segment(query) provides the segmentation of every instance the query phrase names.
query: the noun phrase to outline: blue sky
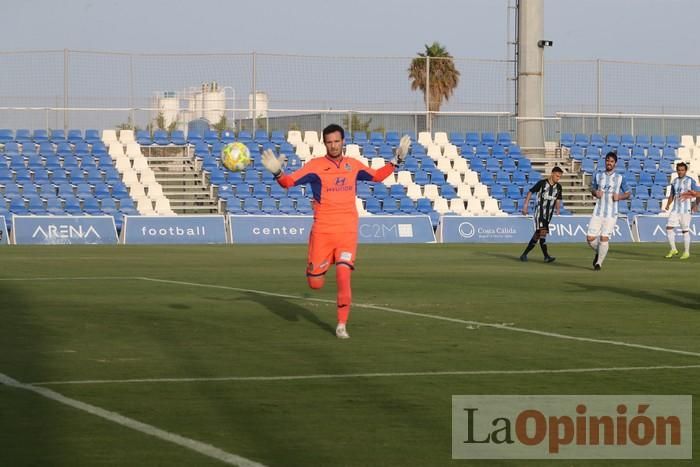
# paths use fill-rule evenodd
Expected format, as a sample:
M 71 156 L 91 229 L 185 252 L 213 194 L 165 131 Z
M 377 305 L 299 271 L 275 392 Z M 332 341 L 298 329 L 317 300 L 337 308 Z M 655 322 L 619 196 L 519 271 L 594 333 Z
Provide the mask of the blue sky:
M 0 51 L 59 49 L 168 53 L 232 52 L 259 52 L 314 55 L 371 56 L 410 56 L 423 49 L 423 44 L 438 40 L 456 57 L 506 59 L 507 18 L 507 0 L 433 0 L 429 2 L 412 0 L 357 0 L 353 2 L 328 0 L 303 0 L 272 2 L 267 6 L 251 1 L 202 0 L 198 2 L 179 2 L 171 0 L 26 0 L 13 3 L 10 16 L 5 17 L 0 33 Z M 609 59 L 666 63 L 699 64 L 697 51 L 700 40 L 696 32 L 700 9 L 700 0 L 545 0 L 545 35 L 556 44 L 548 53 L 548 59 Z

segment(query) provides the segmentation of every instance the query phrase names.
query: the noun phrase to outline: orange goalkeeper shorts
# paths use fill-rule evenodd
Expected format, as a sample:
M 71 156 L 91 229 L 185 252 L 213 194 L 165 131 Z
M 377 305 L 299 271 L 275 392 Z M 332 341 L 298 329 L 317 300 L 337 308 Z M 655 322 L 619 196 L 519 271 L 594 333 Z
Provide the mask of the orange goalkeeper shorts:
M 321 233 L 316 233 L 312 232 L 309 239 L 307 276 L 318 276 L 326 273 L 331 264 L 345 264 L 354 269 L 354 264 L 357 246 L 357 232 Z

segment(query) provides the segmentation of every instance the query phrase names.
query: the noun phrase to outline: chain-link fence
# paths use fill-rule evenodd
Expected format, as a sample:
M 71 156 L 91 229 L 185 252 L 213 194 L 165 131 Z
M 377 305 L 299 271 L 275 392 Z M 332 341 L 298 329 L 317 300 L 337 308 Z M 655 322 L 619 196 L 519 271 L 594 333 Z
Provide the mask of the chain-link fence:
M 0 128 L 107 128 L 122 127 L 151 128 L 173 125 L 185 129 L 191 121 L 201 119 L 233 128 L 298 129 L 319 128 L 332 121 L 365 130 L 444 131 L 516 131 L 513 116 L 515 93 L 514 64 L 506 60 L 480 60 L 460 58 L 380 57 L 328 57 L 247 53 L 241 54 L 137 54 L 61 50 L 0 53 Z M 632 132 L 697 133 L 698 119 L 666 117 L 638 118 L 633 126 L 631 118 L 612 114 L 700 115 L 700 65 L 672 65 L 595 60 L 587 61 L 548 61 L 545 66 L 544 108 L 546 116 L 575 112 L 609 114 L 604 116 L 570 118 L 545 124 L 548 140 L 561 131 L 584 132 Z M 414 91 L 409 71 L 415 59 L 424 60 L 422 86 L 446 78 L 428 71 L 440 69 L 439 60 L 451 60 L 458 75 L 455 86 L 445 91 L 438 112 L 430 112 L 432 95 L 426 97 L 419 86 Z

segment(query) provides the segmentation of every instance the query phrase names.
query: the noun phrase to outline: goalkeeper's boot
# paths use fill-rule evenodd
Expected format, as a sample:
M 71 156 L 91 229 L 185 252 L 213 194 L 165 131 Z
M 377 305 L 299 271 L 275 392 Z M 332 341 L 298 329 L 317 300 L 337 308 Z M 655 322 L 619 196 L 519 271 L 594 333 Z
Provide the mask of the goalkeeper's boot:
M 547 256 L 544 258 L 544 262 L 546 263 L 550 263 L 554 262 L 556 258 L 551 256 Z
M 677 249 L 671 249 L 667 255 L 665 255 L 665 258 L 671 258 L 674 256 L 678 255 L 679 253 Z
M 684 252 L 680 257 L 681 260 L 686 260 L 690 258 L 690 256 L 689 252 Z
M 345 324 L 338 324 L 336 328 L 336 337 L 340 339 L 346 339 L 350 338 L 350 337 L 346 329 L 346 328 Z

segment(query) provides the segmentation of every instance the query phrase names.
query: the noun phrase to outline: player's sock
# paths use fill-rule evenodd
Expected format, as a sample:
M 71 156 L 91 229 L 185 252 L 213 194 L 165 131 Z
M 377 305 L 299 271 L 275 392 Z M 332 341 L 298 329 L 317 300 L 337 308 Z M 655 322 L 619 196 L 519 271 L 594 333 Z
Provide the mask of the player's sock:
M 683 232 L 684 249 L 684 253 L 689 254 L 690 244 L 690 235 L 689 231 L 688 231 Z
M 597 264 L 603 265 L 602 264 L 607 254 L 609 247 L 609 242 L 607 241 L 601 241 L 598 248 L 598 259 Z
M 533 234 L 526 248 L 521 256 L 525 256 L 534 248 L 537 243 L 537 234 Z
M 588 242 L 590 247 L 595 251 L 598 252 L 599 243 L 599 238 L 596 237 L 595 239 L 589 242 Z
M 548 258 L 549 256 L 548 251 L 548 247 L 546 243 L 546 238 L 540 238 L 539 241 L 540 247 L 542 251 L 545 258 Z
M 668 240 L 671 250 L 676 250 L 675 235 L 675 230 L 673 229 L 667 229 L 667 236 Z
M 337 319 L 339 324 L 343 324 L 347 323 L 350 311 L 351 297 L 351 270 L 348 266 L 338 265 L 336 268 L 337 294 Z

